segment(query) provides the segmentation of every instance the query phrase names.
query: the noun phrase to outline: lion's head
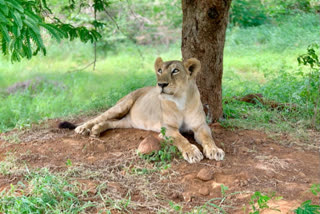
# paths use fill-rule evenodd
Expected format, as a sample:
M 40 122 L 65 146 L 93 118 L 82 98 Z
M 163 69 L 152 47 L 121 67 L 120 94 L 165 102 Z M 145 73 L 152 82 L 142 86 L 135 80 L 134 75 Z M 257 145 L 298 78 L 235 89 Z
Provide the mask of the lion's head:
M 180 61 L 170 61 L 164 62 L 159 56 L 156 60 L 154 65 L 157 78 L 157 85 L 160 94 L 177 96 L 183 93 L 190 84 L 195 84 L 195 78 L 198 72 L 200 71 L 201 67 L 200 61 L 195 58 L 191 58 L 182 62 Z

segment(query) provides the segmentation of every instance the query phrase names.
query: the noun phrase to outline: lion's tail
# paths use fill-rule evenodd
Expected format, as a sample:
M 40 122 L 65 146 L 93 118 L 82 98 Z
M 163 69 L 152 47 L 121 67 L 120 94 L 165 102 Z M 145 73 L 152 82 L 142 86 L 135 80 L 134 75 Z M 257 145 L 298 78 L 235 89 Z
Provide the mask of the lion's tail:
M 65 121 L 60 123 L 59 123 L 58 127 L 60 128 L 58 129 L 68 129 L 72 130 L 76 128 L 77 126 L 74 124 L 67 121 Z

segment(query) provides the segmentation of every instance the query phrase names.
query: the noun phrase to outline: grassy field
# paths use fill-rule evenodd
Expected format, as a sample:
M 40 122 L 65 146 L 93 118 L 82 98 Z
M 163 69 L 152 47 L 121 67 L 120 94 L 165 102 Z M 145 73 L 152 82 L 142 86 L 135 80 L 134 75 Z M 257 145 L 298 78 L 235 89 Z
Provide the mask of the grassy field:
M 111 50 L 98 58 L 97 67 L 95 71 L 90 68 L 81 70 L 93 60 L 92 46 L 88 44 L 82 44 L 78 42 L 55 44 L 50 45 L 48 49 L 48 56 L 41 56 L 35 57 L 30 61 L 25 60 L 20 63 L 13 64 L 2 57 L 0 64 L 0 132 L 4 132 L 13 128 L 20 128 L 29 126 L 33 123 L 49 118 L 66 117 L 78 114 L 86 114 L 90 112 L 105 109 L 114 104 L 118 99 L 136 88 L 155 84 L 155 79 L 153 71 L 153 64 L 156 57 L 161 56 L 164 60 L 181 59 L 180 42 L 179 41 L 169 46 L 139 46 L 129 43 L 120 43 L 116 50 Z M 223 93 L 224 100 L 230 100 L 234 96 L 240 96 L 250 93 L 261 93 L 267 98 L 279 102 L 294 103 L 299 106 L 298 111 L 294 112 L 285 111 L 279 112 L 263 107 L 259 107 L 234 101 L 224 105 L 224 111 L 226 119 L 223 123 L 230 126 L 257 128 L 273 128 L 287 130 L 296 122 L 303 128 L 307 128 L 309 124 L 313 106 L 305 92 L 307 87 L 306 74 L 310 70 L 298 66 L 297 57 L 305 52 L 308 45 L 315 42 L 319 43 L 319 17 L 314 14 L 297 14 L 299 15 L 285 17 L 280 23 L 266 24 L 255 27 L 243 28 L 235 27 L 228 29 L 224 60 Z M 16 83 L 21 82 L 31 80 L 27 90 L 23 90 L 21 86 L 11 87 Z M 6 90 L 11 86 L 10 94 Z

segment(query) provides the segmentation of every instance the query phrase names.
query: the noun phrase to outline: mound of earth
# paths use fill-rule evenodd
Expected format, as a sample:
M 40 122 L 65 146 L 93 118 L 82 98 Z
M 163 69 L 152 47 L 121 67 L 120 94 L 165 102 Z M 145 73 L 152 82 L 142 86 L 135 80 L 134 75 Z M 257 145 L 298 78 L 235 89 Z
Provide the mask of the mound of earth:
M 282 200 L 270 202 L 270 206 L 277 208 L 283 213 L 289 213 L 307 199 L 318 200 L 310 192 L 310 186 L 315 183 L 320 183 L 319 170 L 319 137 L 309 141 L 309 146 L 292 144 L 295 140 L 290 139 L 285 135 L 278 137 L 277 141 L 273 139 L 272 134 L 268 135 L 262 131 L 229 129 L 223 127 L 216 123 L 211 126 L 216 144 L 226 152 L 225 160 L 218 162 L 206 159 L 196 164 L 189 164 L 181 159 L 174 159 L 168 169 L 153 172 L 154 165 L 142 159 L 137 155 L 136 151 L 140 142 L 149 135 L 158 136 L 154 132 L 131 129 L 109 130 L 98 139 L 94 139 L 76 135 L 73 131 L 57 129 L 58 120 L 52 120 L 23 131 L 12 131 L 1 135 L 0 157 L 1 161 L 5 160 L 7 153 L 14 154 L 19 162 L 27 164 L 30 169 L 46 167 L 53 172 L 67 170 L 66 161 L 70 159 L 75 172 L 70 176 L 90 190 L 89 200 L 99 201 L 96 189 L 99 184 L 106 183 L 107 187 L 104 191 L 116 199 L 120 199 L 130 193 L 133 213 L 155 213 L 162 209 L 168 208 L 170 200 L 183 206 L 183 210 L 187 211 L 203 204 L 213 198 L 221 197 L 221 184 L 228 187 L 227 193 L 236 193 L 230 195 L 224 204 L 228 213 L 243 213 L 243 206 L 249 207 L 250 196 L 256 191 L 267 193 L 275 192 L 277 196 L 283 196 Z M 22 179 L 22 174 L 13 176 L 0 174 L 0 190 L 6 188 Z M 191 134 L 186 137 L 194 144 L 195 142 Z M 100 210 L 93 208 L 87 213 L 95 213 Z M 263 213 L 275 213 L 272 209 Z M 11 142 L 13 138 L 18 140 Z M 78 120 L 74 122 L 82 122 Z

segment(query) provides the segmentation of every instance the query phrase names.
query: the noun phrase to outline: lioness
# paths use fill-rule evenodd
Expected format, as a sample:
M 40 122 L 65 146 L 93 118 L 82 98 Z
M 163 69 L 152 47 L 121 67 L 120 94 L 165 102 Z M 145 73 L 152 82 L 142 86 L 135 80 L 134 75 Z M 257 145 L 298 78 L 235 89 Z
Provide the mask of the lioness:
M 212 137 L 210 129 L 206 122 L 205 115 L 196 83 L 196 74 L 200 71 L 201 67 L 200 61 L 194 58 L 183 61 L 170 61 L 164 62 L 159 56 L 155 62 L 154 66 L 157 79 L 157 87 L 147 87 L 136 90 L 119 100 L 117 104 L 99 116 L 75 128 L 75 133 L 97 137 L 105 130 L 117 128 L 134 128 L 159 132 L 162 126 L 166 128 L 166 135 L 174 138 L 174 143 L 181 152 L 184 159 L 191 163 L 196 163 L 203 159 L 203 155 L 195 145 L 189 143 L 180 133 L 181 132 L 190 130 L 194 132 L 195 139 L 203 148 L 203 153 L 208 159 L 222 160 L 224 157 L 224 151 L 216 146 Z

